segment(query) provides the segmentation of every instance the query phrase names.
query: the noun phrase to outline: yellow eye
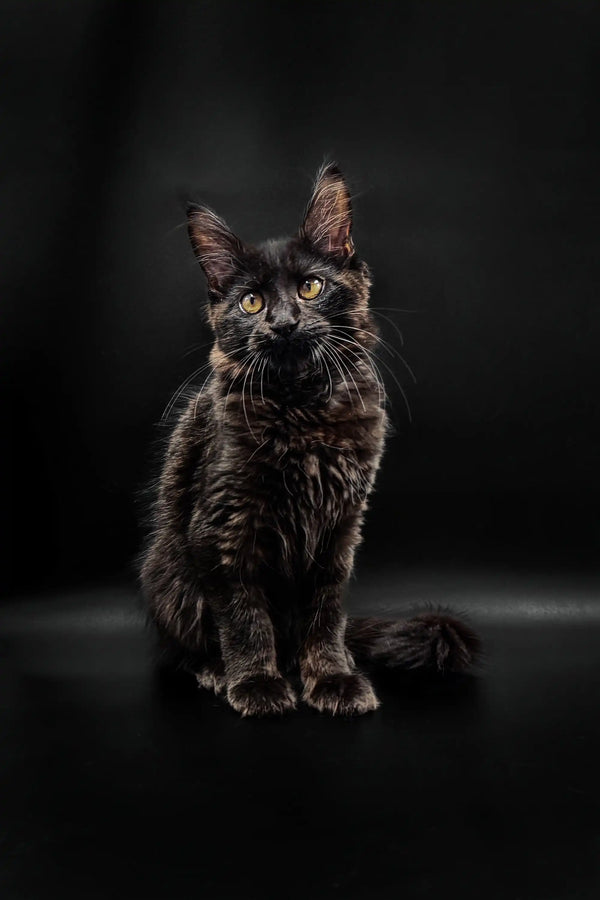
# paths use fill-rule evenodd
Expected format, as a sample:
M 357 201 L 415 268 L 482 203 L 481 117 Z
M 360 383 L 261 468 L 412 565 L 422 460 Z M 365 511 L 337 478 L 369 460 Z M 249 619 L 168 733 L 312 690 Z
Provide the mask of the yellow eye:
M 253 292 L 248 292 L 240 299 L 240 308 L 245 312 L 249 314 L 254 314 L 260 312 L 264 305 L 264 300 L 260 294 Z
M 301 281 L 298 287 L 298 293 L 301 298 L 305 300 L 311 300 L 316 298 L 322 291 L 324 282 L 321 278 L 314 276 L 305 279 Z

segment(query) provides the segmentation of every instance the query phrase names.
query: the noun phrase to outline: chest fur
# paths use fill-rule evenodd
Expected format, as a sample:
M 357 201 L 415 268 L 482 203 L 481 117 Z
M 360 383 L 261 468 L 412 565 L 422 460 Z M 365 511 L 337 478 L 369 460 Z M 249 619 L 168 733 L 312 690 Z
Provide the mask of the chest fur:
M 348 516 L 362 510 L 373 483 L 382 453 L 385 429 L 385 412 L 375 405 L 358 415 L 355 409 L 340 404 L 326 410 L 267 409 L 263 416 L 255 413 L 247 423 L 245 415 L 236 416 L 232 407 L 226 417 L 215 423 L 203 479 L 196 519 L 206 539 L 217 540 L 224 561 L 252 556 L 252 565 L 266 564 L 269 569 L 283 569 L 288 576 L 318 557 L 320 547 L 327 543 L 328 535 Z
M 382 411 L 377 409 L 369 416 L 339 416 L 333 419 L 310 417 L 292 411 L 265 422 L 260 434 L 260 443 L 243 441 L 248 458 L 243 477 L 249 492 L 259 503 L 262 515 L 268 519 L 279 534 L 288 536 L 294 546 L 303 546 L 309 555 L 314 555 L 324 534 L 355 509 L 362 509 L 372 486 L 382 453 L 384 424 Z

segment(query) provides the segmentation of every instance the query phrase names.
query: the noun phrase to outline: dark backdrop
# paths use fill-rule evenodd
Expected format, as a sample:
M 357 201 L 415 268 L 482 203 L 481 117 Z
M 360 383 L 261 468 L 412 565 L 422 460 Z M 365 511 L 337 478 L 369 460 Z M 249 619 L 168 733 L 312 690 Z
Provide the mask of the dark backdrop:
M 600 473 L 597 456 L 600 315 L 598 307 L 598 4 L 591 2 L 315 2 L 39 2 L 2 0 L 2 279 L 5 482 L 5 569 L 11 592 L 77 579 L 96 580 L 127 570 L 140 540 L 136 491 L 147 476 L 148 453 L 163 409 L 180 382 L 205 360 L 207 333 L 200 315 L 203 287 L 182 227 L 184 198 L 202 199 L 217 208 L 242 235 L 253 241 L 295 230 L 316 168 L 325 156 L 337 159 L 353 185 L 356 245 L 375 271 L 374 305 L 380 308 L 382 334 L 399 349 L 398 327 L 406 340 L 402 352 L 418 378 L 414 386 L 400 360 L 384 356 L 409 398 L 412 425 L 391 374 L 387 381 L 395 426 L 368 524 L 365 559 L 489 558 L 581 564 L 595 562 L 600 541 Z

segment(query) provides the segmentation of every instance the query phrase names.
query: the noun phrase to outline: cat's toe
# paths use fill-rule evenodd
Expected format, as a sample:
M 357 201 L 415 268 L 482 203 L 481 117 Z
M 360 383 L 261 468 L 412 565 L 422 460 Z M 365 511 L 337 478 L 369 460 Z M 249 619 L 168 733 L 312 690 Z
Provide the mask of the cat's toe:
M 231 706 L 243 716 L 261 716 L 280 715 L 295 708 L 296 704 L 296 696 L 288 682 L 280 677 L 258 676 L 229 687 L 227 693 L 227 697 Z
M 365 676 L 359 673 L 345 674 L 341 673 L 324 677 L 307 686 L 303 696 L 303 700 L 317 710 L 335 715 L 360 715 L 374 710 L 379 706 L 379 702 L 369 681 Z
M 219 696 L 225 689 L 227 684 L 224 672 L 218 668 L 206 666 L 199 671 L 195 673 L 198 686 L 207 690 L 212 691 Z

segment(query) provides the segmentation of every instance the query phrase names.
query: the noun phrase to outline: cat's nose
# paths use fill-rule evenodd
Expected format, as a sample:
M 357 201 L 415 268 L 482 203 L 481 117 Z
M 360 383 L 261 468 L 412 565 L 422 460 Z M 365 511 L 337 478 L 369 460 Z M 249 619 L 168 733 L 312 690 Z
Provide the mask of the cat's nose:
M 286 321 L 277 323 L 277 322 L 271 324 L 271 330 L 279 336 L 285 337 L 289 337 L 298 325 L 298 321 L 286 320 Z

